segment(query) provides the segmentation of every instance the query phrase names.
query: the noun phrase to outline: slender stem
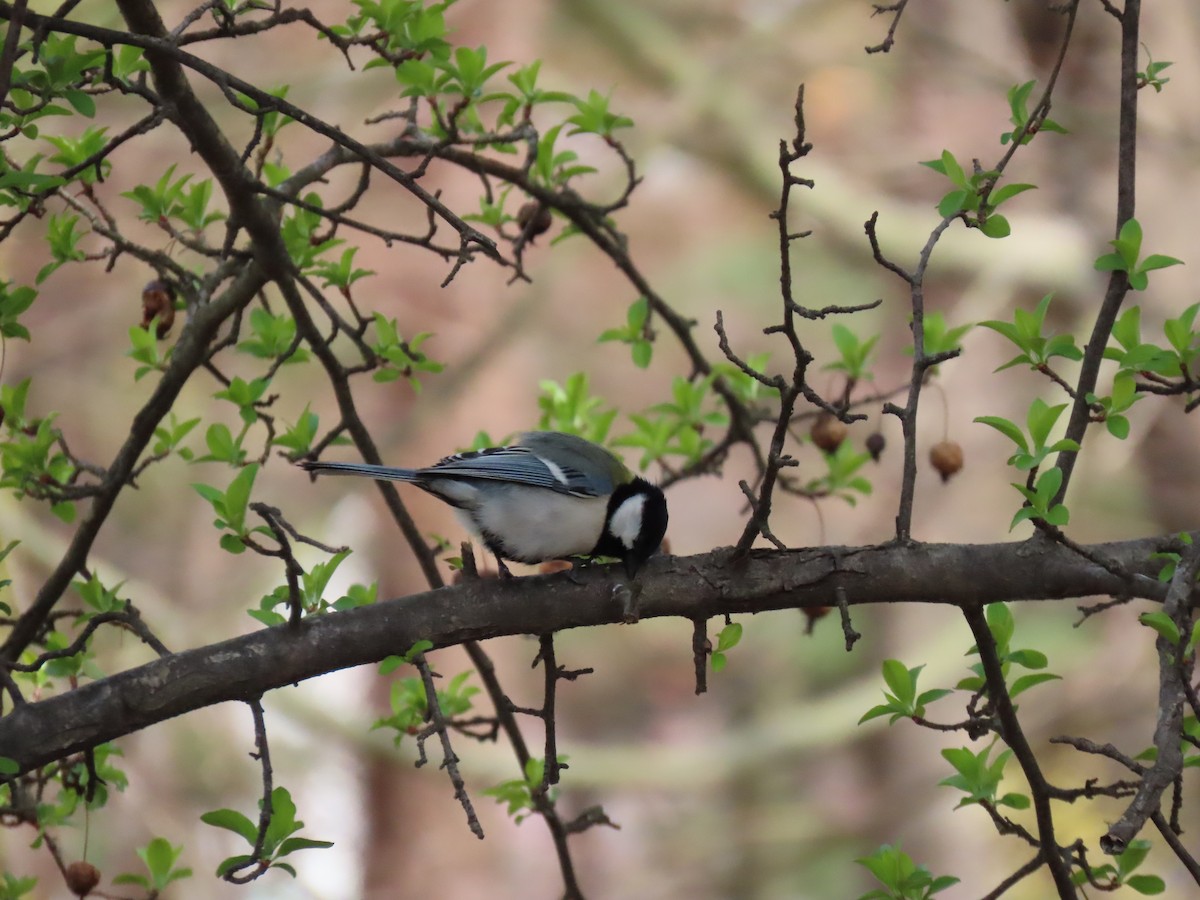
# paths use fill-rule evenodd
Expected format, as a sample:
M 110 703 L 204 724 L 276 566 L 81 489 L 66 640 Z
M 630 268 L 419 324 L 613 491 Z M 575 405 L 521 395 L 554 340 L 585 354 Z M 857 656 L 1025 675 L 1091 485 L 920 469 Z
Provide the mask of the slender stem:
M 982 608 L 975 605 L 963 607 L 963 614 L 974 636 L 987 683 L 988 693 L 1001 724 L 1002 738 L 1012 750 L 1022 769 L 1031 790 L 1040 844 L 1040 860 L 1050 871 L 1061 900 L 1074 900 L 1078 895 L 1070 876 L 1070 869 L 1056 840 L 1053 819 L 1050 807 L 1049 786 L 1019 722 L 1005 682 L 1002 665 Z
M 1114 236 L 1118 235 L 1122 225 L 1135 216 L 1136 180 L 1137 117 L 1140 0 L 1127 0 L 1121 16 L 1120 100 L 1118 134 L 1117 206 Z M 1095 390 L 1104 352 L 1119 312 L 1129 289 L 1127 272 L 1113 271 L 1084 352 L 1065 436 L 1082 444 L 1090 419 L 1090 408 L 1086 397 Z M 1054 501 L 1059 504 L 1065 496 L 1079 451 L 1063 451 L 1057 457 L 1056 464 L 1063 474 L 1062 484 Z
M 272 800 L 273 788 L 273 773 L 265 725 L 265 719 L 260 696 L 248 701 L 253 715 L 256 751 L 254 755 L 258 760 L 262 771 L 263 792 L 256 838 L 250 855 L 246 860 L 225 873 L 224 879 L 235 884 L 245 884 L 258 878 L 268 870 L 269 864 L 263 857 L 267 833 L 274 813 Z
M 503 690 L 496 675 L 494 664 L 477 641 L 465 641 L 463 646 L 476 669 L 492 702 L 501 728 L 513 749 L 522 772 L 526 771 L 526 765 L 531 758 L 527 743 L 513 713 L 511 702 Z M 533 799 L 535 809 L 544 820 L 551 834 L 564 884 L 564 900 L 576 900 L 583 897 L 578 881 L 568 844 L 569 830 L 558 814 L 554 805 L 545 794 L 535 793 Z

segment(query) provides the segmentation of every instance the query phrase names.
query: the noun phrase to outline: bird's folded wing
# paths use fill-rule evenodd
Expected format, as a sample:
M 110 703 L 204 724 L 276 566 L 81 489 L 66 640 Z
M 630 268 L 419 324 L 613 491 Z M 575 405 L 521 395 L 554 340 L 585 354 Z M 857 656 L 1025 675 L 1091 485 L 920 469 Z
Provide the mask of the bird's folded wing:
M 585 496 L 598 496 L 604 488 L 573 467 L 556 465 L 525 447 L 510 446 L 463 453 L 447 457 L 430 467 L 420 470 L 421 475 L 429 478 L 452 477 L 483 479 L 545 488 L 559 492 Z

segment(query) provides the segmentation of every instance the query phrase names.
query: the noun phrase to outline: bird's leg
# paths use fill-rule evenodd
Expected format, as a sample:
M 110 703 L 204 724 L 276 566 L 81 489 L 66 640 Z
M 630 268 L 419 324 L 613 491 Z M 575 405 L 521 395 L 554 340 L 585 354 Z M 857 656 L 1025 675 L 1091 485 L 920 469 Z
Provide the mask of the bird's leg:
M 501 553 L 501 548 L 499 543 L 488 539 L 485 534 L 483 541 L 488 551 L 492 553 L 497 563 L 498 575 L 501 580 L 510 580 L 514 577 L 507 567 Z

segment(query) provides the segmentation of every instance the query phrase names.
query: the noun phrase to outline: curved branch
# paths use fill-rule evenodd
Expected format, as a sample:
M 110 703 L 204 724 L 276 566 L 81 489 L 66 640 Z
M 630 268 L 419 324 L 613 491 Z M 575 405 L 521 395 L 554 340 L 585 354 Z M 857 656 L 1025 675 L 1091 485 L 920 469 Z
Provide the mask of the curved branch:
M 0 720 L 0 755 L 14 759 L 23 771 L 182 714 L 221 702 L 250 700 L 264 692 L 343 668 L 373 663 L 423 638 L 439 647 L 513 634 L 543 634 L 570 628 L 620 623 L 624 615 L 611 566 L 521 579 L 510 582 L 468 580 L 462 584 L 264 630 L 170 656 L 45 700 L 21 705 Z M 721 615 L 832 605 L 844 595 L 846 603 L 932 602 L 965 607 L 998 601 L 1076 599 L 1082 596 L 1129 592 L 1127 583 L 1062 546 L 1041 542 L 981 545 L 921 544 L 751 552 L 739 566 L 731 566 L 727 547 L 700 556 L 653 559 L 639 577 L 641 619 L 669 616 L 690 620 Z M 1160 563 L 1149 556 L 1167 544 L 1164 538 L 1149 538 L 1094 547 L 1142 576 L 1140 595 L 1161 601 L 1165 588 L 1153 579 Z

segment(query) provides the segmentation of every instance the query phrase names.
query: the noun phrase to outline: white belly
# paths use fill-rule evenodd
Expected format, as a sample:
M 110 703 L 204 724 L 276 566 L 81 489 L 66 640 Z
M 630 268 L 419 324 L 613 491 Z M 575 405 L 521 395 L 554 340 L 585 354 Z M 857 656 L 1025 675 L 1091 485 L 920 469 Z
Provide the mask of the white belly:
M 532 563 L 590 553 L 599 541 L 607 509 L 607 498 L 581 498 L 535 488 L 493 486 L 480 493 L 457 510 L 460 519 L 468 529 L 488 542 L 496 543 L 504 556 L 515 561 Z

